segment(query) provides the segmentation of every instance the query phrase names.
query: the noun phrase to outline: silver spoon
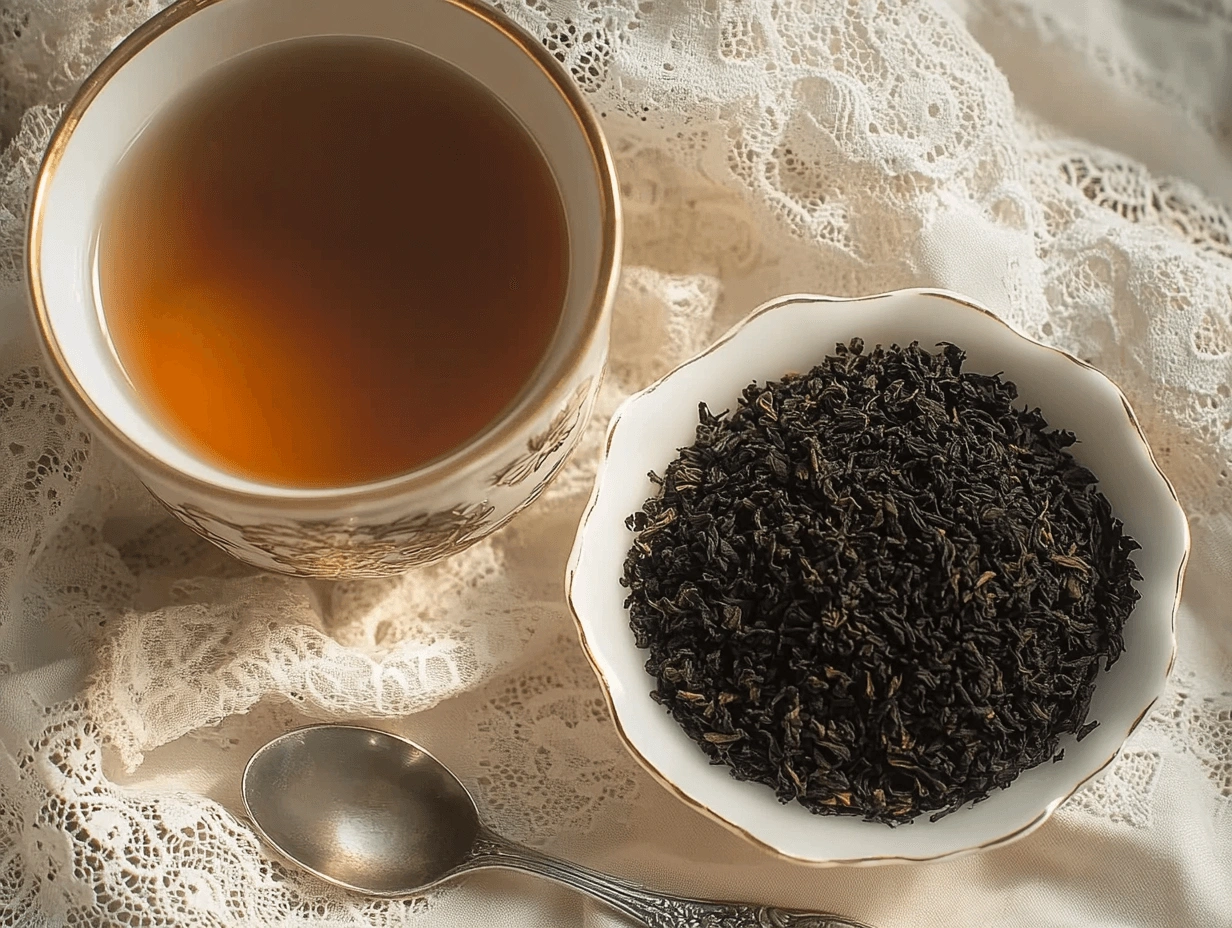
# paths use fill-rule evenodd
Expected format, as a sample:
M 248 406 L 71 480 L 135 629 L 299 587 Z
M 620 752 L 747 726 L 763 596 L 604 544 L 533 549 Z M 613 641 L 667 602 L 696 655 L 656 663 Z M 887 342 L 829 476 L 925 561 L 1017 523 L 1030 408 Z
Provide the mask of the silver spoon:
M 369 895 L 388 897 L 415 895 L 469 871 L 491 868 L 519 870 L 541 876 L 587 894 L 651 928 L 866 928 L 834 915 L 783 910 L 759 905 L 686 899 L 660 893 L 549 856 L 499 837 L 481 823 L 473 800 L 461 782 L 438 760 L 410 741 L 382 731 L 343 725 L 316 725 L 287 732 L 259 748 L 247 764 L 242 781 L 243 802 L 256 831 L 280 856 L 331 883 Z

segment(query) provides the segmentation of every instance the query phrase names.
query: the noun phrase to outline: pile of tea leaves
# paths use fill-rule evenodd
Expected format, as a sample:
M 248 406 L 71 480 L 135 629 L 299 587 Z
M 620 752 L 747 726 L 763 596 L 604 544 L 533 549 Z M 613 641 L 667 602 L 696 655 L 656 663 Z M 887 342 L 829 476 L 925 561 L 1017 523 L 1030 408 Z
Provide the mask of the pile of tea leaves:
M 1086 718 L 1097 676 L 1123 653 L 1122 627 L 1137 601 L 1134 541 L 1124 533 L 1091 473 L 1068 454 L 1074 435 L 1049 428 L 1038 410 L 1016 409 L 1017 387 L 999 377 L 963 372 L 964 353 L 953 345 L 866 350 L 857 338 L 808 373 L 745 389 L 735 412 L 714 415 L 702 404 L 695 438 L 655 481 L 661 488 L 627 523 L 636 534 L 623 571 L 631 626 L 658 686 L 653 695 L 716 764 L 726 764 L 737 779 L 762 782 L 817 813 L 846 813 L 894 825 L 932 811 L 934 820 L 1015 780 L 1030 767 L 1062 757 L 1058 739 L 1069 732 L 1081 739 L 1098 724 Z

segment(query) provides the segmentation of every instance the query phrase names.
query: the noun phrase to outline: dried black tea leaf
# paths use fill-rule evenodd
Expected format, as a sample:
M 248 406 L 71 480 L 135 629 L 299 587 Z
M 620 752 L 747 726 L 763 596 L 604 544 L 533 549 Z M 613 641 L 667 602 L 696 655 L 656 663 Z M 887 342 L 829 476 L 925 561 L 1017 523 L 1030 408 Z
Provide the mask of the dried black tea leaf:
M 896 825 L 931 811 L 934 819 L 1010 785 L 1024 770 L 1061 756 L 1061 735 L 1086 736 L 1098 723 L 1086 719 L 1097 676 L 1123 653 L 1122 629 L 1139 596 L 1131 553 L 1140 546 L 1124 533 L 1091 473 L 1068 454 L 1074 435 L 1049 428 L 1038 409 L 1016 409 L 1017 387 L 999 377 L 963 372 L 964 352 L 952 345 L 865 350 L 858 338 L 808 373 L 746 388 L 734 412 L 715 415 L 702 404 L 695 439 L 665 470 L 658 494 L 627 520 L 636 535 L 623 571 L 631 626 L 658 686 L 653 695 L 714 762 L 818 813 L 843 813 Z

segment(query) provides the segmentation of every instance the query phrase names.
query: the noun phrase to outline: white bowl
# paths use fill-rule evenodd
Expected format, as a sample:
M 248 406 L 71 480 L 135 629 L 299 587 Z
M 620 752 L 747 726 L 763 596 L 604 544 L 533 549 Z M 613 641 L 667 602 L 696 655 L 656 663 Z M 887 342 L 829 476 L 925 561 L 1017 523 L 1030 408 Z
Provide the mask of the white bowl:
M 1188 524 L 1170 483 L 1158 468 L 1124 395 L 1103 374 L 1069 355 L 1030 340 L 966 298 L 940 291 L 911 290 L 855 299 L 792 294 L 763 305 L 703 353 L 626 401 L 611 421 L 606 452 L 568 564 L 566 586 L 583 645 L 605 691 L 618 731 L 632 754 L 679 798 L 750 840 L 788 859 L 813 864 L 845 864 L 934 859 L 1002 844 L 1033 831 L 1070 795 L 1105 769 L 1164 688 L 1175 652 L 1174 622 L 1189 546 Z M 679 448 L 693 443 L 699 401 L 715 411 L 732 408 L 745 385 L 809 369 L 857 335 L 872 345 L 951 342 L 967 351 L 966 371 L 1003 374 L 1019 386 L 1019 401 L 1041 409 L 1050 426 L 1075 432 L 1074 458 L 1094 472 L 1117 517 L 1142 547 L 1133 558 L 1141 573 L 1140 600 L 1124 629 L 1125 652 L 1107 673 L 1100 673 L 1088 716 L 1100 724 L 1086 739 L 1063 738 L 1064 759 L 1026 771 L 1009 787 L 931 823 L 926 815 L 895 828 L 854 817 L 813 815 L 797 803 L 780 804 L 768 786 L 735 780 L 724 766 L 715 766 L 650 694 L 655 685 L 631 632 L 620 579 L 633 536 L 624 520 L 657 492 L 646 474 L 662 473 Z

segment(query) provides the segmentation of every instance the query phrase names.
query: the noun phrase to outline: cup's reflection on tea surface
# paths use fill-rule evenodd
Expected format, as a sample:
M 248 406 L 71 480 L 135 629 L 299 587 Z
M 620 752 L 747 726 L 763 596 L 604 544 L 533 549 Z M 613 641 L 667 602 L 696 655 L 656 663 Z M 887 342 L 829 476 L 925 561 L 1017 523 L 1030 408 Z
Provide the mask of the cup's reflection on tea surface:
M 491 532 L 535 498 L 563 463 L 590 412 L 605 359 L 609 308 L 617 272 L 620 227 L 611 160 L 595 118 L 554 58 L 495 11 L 455 0 L 354 0 L 180 0 L 137 31 L 86 81 L 53 139 L 32 202 L 28 259 L 33 303 L 50 358 L 76 408 L 180 519 L 241 558 L 266 569 L 317 577 L 382 576 L 449 555 Z

